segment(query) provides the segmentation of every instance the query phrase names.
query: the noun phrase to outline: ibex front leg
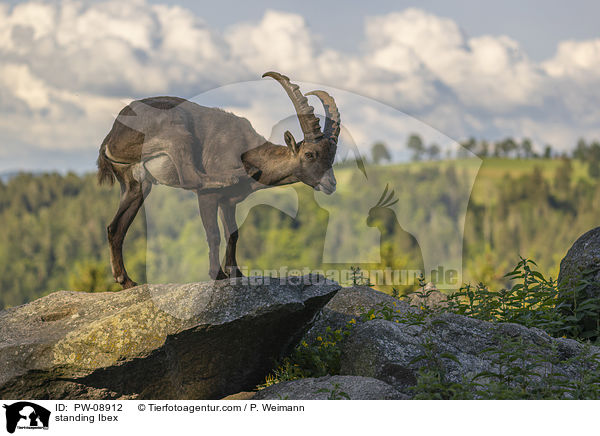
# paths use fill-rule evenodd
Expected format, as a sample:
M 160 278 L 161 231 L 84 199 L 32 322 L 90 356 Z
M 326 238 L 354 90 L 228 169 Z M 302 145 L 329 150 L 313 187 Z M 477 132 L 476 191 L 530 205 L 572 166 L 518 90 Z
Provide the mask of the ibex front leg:
M 119 208 L 113 220 L 107 229 L 109 245 L 110 245 L 110 257 L 112 272 L 116 282 L 122 285 L 123 289 L 131 288 L 138 285 L 130 279 L 126 271 L 123 260 L 122 248 L 125 236 L 129 228 L 140 208 L 145 198 L 149 193 L 152 187 L 151 183 L 147 182 L 140 183 L 136 181 L 132 181 L 129 183 L 123 183 Z
M 202 194 L 198 193 L 199 210 L 205 231 L 209 249 L 209 261 L 210 265 L 209 272 L 211 279 L 215 280 L 219 280 L 227 278 L 220 266 L 219 254 L 220 242 L 221 241 L 217 218 L 217 212 L 218 206 L 217 195 L 213 194 Z
M 227 243 L 224 265 L 224 272 L 230 277 L 244 277 L 238 266 L 236 256 L 236 249 L 238 238 L 238 229 L 235 214 L 236 205 L 226 202 L 222 202 L 218 205 L 220 206 L 221 218 Z

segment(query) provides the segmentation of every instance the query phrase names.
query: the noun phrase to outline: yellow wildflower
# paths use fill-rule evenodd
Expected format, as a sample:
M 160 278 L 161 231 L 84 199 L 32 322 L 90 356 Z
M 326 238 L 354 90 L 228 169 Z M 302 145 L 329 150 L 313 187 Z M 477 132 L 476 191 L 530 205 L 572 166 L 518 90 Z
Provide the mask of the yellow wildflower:
M 323 341 L 322 337 L 320 336 L 318 336 L 317 339 L 319 341 Z
M 349 323 L 351 324 L 355 324 L 356 322 L 356 321 L 354 318 L 350 320 Z

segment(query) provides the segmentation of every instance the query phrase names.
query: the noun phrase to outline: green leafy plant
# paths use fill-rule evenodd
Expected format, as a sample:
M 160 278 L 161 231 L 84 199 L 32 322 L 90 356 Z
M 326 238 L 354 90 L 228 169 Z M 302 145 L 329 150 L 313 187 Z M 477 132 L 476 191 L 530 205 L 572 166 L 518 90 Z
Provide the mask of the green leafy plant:
M 351 266 L 350 268 L 351 272 L 351 279 L 352 285 L 357 286 L 373 286 L 373 285 L 370 281 L 368 276 L 363 273 L 360 267 L 355 266 Z
M 556 345 L 546 348 L 524 344 L 522 338 L 512 338 L 500 337 L 498 346 L 483 351 L 491 356 L 491 369 L 477 374 L 472 380 L 486 380 L 479 384 L 478 397 L 485 399 L 596 399 L 600 398 L 600 362 L 597 355 L 591 352 L 589 345 L 585 346 L 580 353 L 567 360 L 560 361 L 560 355 Z M 560 363 L 565 367 L 574 368 L 575 374 L 568 376 L 558 371 L 556 366 Z
M 410 361 L 412 365 L 419 363 L 422 365 L 418 370 L 416 384 L 410 388 L 414 399 L 470 399 L 473 397 L 468 383 L 458 383 L 450 381 L 447 376 L 447 361 L 459 362 L 456 356 L 450 353 L 440 351 L 431 336 L 433 327 L 431 324 L 424 329 L 425 338 L 421 345 L 422 353 Z
M 352 324 L 348 323 L 344 328 L 334 330 L 330 327 L 327 327 L 324 333 L 316 337 L 316 341 L 310 344 L 304 341 L 296 348 L 290 358 L 293 362 L 301 367 L 306 377 L 320 377 L 330 374 L 332 375 L 339 374 L 341 351 L 340 344 L 344 339 L 350 335 Z
M 448 308 L 455 313 L 491 322 L 510 322 L 542 329 L 552 336 L 559 337 L 563 336 L 580 340 L 600 338 L 600 298 L 591 296 L 586 292 L 590 287 L 599 285 L 590 279 L 595 271 L 586 271 L 573 289 L 568 290 L 560 289 L 557 282 L 552 279 L 546 279 L 536 268 L 536 262 L 522 257 L 515 268 L 505 276 L 515 282 L 511 288 L 492 291 L 482 283 L 475 286 L 466 284 L 448 298 Z
M 328 400 L 340 400 L 344 399 L 349 400 L 351 399 L 349 395 L 345 392 L 341 390 L 339 383 L 332 383 L 332 389 L 322 388 L 316 391 L 316 393 L 329 393 Z
M 403 316 L 397 308 L 397 305 L 394 301 L 392 304 L 386 303 L 378 303 L 372 308 L 368 310 L 361 308 L 362 312 L 360 315 L 360 319 L 364 322 L 369 321 L 375 319 L 383 319 L 389 321 L 394 321 L 399 320 Z
M 417 294 L 419 303 L 410 310 L 400 310 L 396 302 L 380 303 L 358 315 L 361 322 L 367 322 L 378 319 L 422 327 L 421 353 L 410 364 L 418 366 L 416 382 L 410 389 L 415 399 L 600 399 L 600 358 L 591 351 L 590 339 L 595 340 L 600 336 L 600 304 L 597 298 L 590 296 L 589 289 L 599 285 L 591 279 L 597 270 L 584 271 L 576 286 L 570 290 L 560 289 L 556 281 L 544 277 L 537 269 L 537 265 L 531 259 L 521 258 L 515 268 L 505 276 L 514 282 L 510 288 L 493 291 L 481 283 L 474 286 L 467 284 L 448 297 L 448 304 L 446 308 L 429 307 L 427 301 L 433 290 L 425 290 L 422 276 Z M 440 311 L 447 311 L 495 323 L 514 323 L 542 329 L 556 337 L 570 337 L 586 344 L 582 352 L 567 360 L 561 358 L 555 342 L 551 344 L 550 349 L 524 342 L 522 337 L 497 336 L 494 341 L 497 345 L 483 350 L 490 366 L 477 374 L 463 375 L 460 381 L 448 376 L 448 366 L 459 361 L 453 354 L 440 350 L 433 339 L 438 325 L 444 322 L 435 317 Z M 340 329 L 328 328 L 311 343 L 302 342 L 277 367 L 259 388 L 265 387 L 282 381 L 300 378 L 339 374 L 341 353 L 340 344 L 350 336 L 357 320 L 353 319 Z M 319 390 L 330 393 L 330 399 L 346 398 L 335 384 L 333 389 Z M 567 367 L 576 372 L 566 377 L 563 369 Z
M 451 355 L 439 352 L 430 337 L 432 331 L 429 327 L 423 331 L 426 336 L 422 344 L 423 353 L 412 362 L 421 362 L 416 383 L 411 389 L 416 399 L 464 399 L 473 398 L 496 399 L 527 399 L 600 398 L 600 365 L 598 357 L 590 352 L 589 341 L 583 352 L 566 361 L 560 361 L 556 343 L 552 345 L 550 350 L 524 343 L 522 338 L 498 337 L 496 346 L 487 348 L 482 352 L 490 357 L 490 368 L 458 383 L 448 380 L 446 370 L 448 360 L 453 360 Z M 556 281 L 544 277 L 536 268 L 536 263 L 522 257 L 515 268 L 505 276 L 514 282 L 511 288 L 494 292 L 482 283 L 474 286 L 468 284 L 449 297 L 448 311 L 495 323 L 511 322 L 542 329 L 556 337 L 569 337 L 581 341 L 598 338 L 600 306 L 597 299 L 588 293 L 590 287 L 599 286 L 591 278 L 597 270 L 584 271 L 576 286 L 570 291 L 560 290 Z M 556 370 L 559 363 L 577 370 L 576 376 L 568 377 Z M 431 322 L 429 308 L 423 308 L 419 324 L 427 326 Z
M 299 365 L 294 363 L 289 359 L 286 358 L 274 369 L 265 377 L 265 382 L 257 386 L 257 390 L 261 390 L 281 382 L 299 379 L 306 377 L 303 370 Z
M 262 389 L 280 382 L 302 378 L 311 377 L 320 377 L 328 375 L 337 375 L 340 371 L 341 343 L 350 335 L 356 320 L 352 319 L 342 328 L 335 330 L 328 326 L 323 333 L 317 336 L 313 342 L 309 343 L 305 340 L 295 347 L 291 354 L 283 359 L 270 374 L 266 377 L 265 382 L 256 388 Z
M 592 279 L 600 269 L 600 265 L 583 270 L 572 288 L 564 286 L 558 289 L 559 297 L 557 307 L 562 314 L 567 325 L 565 329 L 567 333 L 570 337 L 585 339 L 598 339 L 600 336 L 600 297 L 595 297 L 592 295 L 600 295 L 600 284 Z

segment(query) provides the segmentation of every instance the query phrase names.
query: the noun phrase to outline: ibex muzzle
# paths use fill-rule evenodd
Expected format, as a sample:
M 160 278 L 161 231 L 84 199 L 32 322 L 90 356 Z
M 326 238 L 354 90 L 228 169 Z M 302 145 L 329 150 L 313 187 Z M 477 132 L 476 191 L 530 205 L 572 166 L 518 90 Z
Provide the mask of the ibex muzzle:
M 329 195 L 335 192 L 337 182 L 334 173 L 333 168 L 330 168 L 323 176 L 319 182 L 319 183 L 315 188 L 315 190 L 324 192 L 325 194 Z

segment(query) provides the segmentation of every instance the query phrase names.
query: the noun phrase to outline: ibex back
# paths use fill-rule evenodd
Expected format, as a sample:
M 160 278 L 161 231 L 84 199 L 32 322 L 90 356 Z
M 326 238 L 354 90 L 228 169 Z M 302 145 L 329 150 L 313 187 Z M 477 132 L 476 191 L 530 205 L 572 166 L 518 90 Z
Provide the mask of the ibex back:
M 114 183 L 115 177 L 121 185 L 121 197 L 118 211 L 107 229 L 113 276 L 125 289 L 137 285 L 128 276 L 123 262 L 122 245 L 127 231 L 154 183 L 196 191 L 198 199 L 201 218 L 205 229 L 209 248 L 209 276 L 214 279 L 242 276 L 235 257 L 238 232 L 235 217 L 236 205 L 255 190 L 301 182 L 329 194 L 335 191 L 336 183 L 332 167 L 335 156 L 340 128 L 340 116 L 333 98 L 324 91 L 313 91 L 305 95 L 316 95 L 325 107 L 326 118 L 323 130 L 306 97 L 287 77 L 275 72 L 263 74 L 277 80 L 288 94 L 295 108 L 304 137 L 302 141 L 297 142 L 288 130 L 284 135 L 286 146 L 273 144 L 257 133 L 247 120 L 217 108 L 207 108 L 177 97 L 155 97 L 133 102 L 122 110 L 102 144 L 98 160 L 98 177 L 100 183 Z M 217 220 L 219 211 L 227 244 L 223 269 L 219 259 L 220 232 Z

